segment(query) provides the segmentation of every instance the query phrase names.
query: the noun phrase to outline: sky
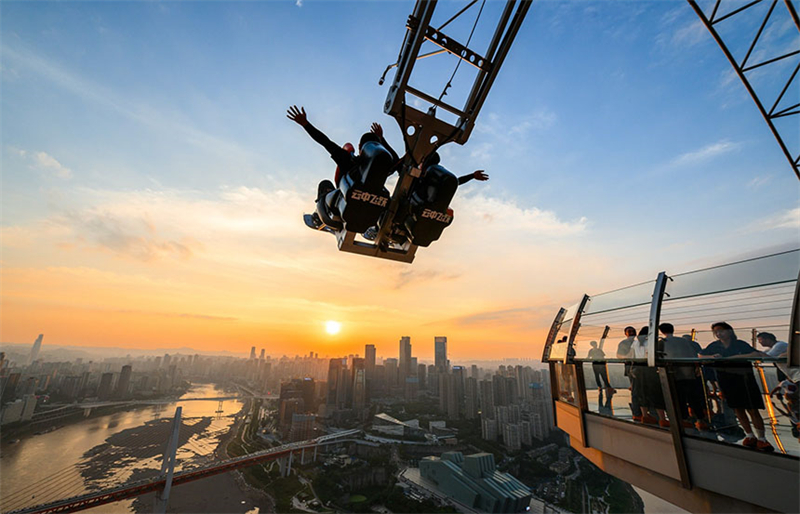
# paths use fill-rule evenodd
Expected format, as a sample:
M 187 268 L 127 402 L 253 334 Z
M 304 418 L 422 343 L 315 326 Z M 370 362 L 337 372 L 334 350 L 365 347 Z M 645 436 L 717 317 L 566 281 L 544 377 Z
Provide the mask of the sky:
M 396 356 L 400 336 L 411 336 L 415 356 L 433 359 L 433 336 L 447 335 L 451 359 L 537 358 L 556 311 L 581 297 L 649 280 L 662 270 L 675 273 L 800 245 L 799 183 L 740 80 L 688 4 L 682 1 L 535 1 L 487 99 L 468 143 L 442 148 L 443 165 L 458 175 L 485 168 L 491 180 L 463 185 L 452 204 L 456 219 L 438 242 L 419 250 L 412 265 L 338 252 L 333 236 L 305 229 L 301 214 L 311 211 L 318 181 L 332 177 L 335 165 L 324 151 L 284 115 L 289 105 L 304 105 L 311 122 L 339 144 L 355 140 L 377 120 L 396 149 L 402 146 L 397 122 L 381 111 L 394 70 L 381 88 L 377 79 L 399 52 L 413 1 L 284 1 L 236 2 L 0 2 L 2 218 L 0 341 L 32 342 L 40 332 L 53 344 L 142 348 L 187 347 L 248 353 L 254 345 L 273 355 L 363 353 L 364 344 L 376 344 L 379 356 Z M 411 82 L 439 93 L 453 69 L 453 56 L 420 60 Z M 754 56 L 799 44 L 789 25 L 770 23 Z M 481 2 L 444 30 L 452 37 L 465 42 Z M 485 41 L 501 3 L 488 0 L 472 41 Z M 772 89 L 797 60 L 756 76 L 755 84 Z M 467 3 L 442 0 L 433 19 L 440 24 Z M 470 73 L 465 66 L 446 99 L 455 103 Z M 744 41 L 750 27 L 732 27 L 733 41 Z M 342 323 L 338 335 L 325 333 L 329 320 Z M 800 92 L 794 88 L 786 100 L 796 103 Z M 789 140 L 800 141 L 796 126 Z

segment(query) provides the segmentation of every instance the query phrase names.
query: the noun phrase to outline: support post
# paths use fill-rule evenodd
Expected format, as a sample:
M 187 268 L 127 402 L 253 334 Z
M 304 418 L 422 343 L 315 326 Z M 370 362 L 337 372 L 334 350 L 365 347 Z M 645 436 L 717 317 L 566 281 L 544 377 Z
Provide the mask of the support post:
M 154 506 L 154 513 L 159 514 L 165 514 L 170 494 L 175 463 L 177 446 L 181 424 L 181 419 L 182 407 L 176 407 L 175 416 L 173 420 L 172 433 L 168 443 L 163 457 L 160 476 L 165 477 L 165 484 L 162 490 L 156 491 Z

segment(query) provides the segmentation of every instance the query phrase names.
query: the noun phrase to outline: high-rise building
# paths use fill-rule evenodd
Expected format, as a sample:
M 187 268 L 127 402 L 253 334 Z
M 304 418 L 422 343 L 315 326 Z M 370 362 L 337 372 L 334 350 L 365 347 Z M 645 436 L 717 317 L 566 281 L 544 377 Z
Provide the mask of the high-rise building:
M 447 337 L 441 336 L 434 337 L 435 347 L 435 359 L 434 366 L 441 372 L 449 370 L 449 362 L 447 358 Z
M 252 345 L 250 355 L 250 360 L 254 360 L 256 357 L 256 347 Z
M 127 397 L 129 392 L 132 373 L 132 365 L 126 365 L 122 367 L 119 379 L 117 384 L 116 393 L 117 398 L 123 398 Z
M 503 427 L 503 443 L 506 448 L 511 451 L 520 450 L 521 448 L 521 428 L 519 424 L 506 423 Z
M 339 383 L 342 369 L 346 369 L 346 363 L 344 359 L 340 358 L 335 358 L 330 360 L 328 373 L 327 384 L 328 391 L 327 398 L 327 406 L 329 411 L 335 410 L 340 408 L 338 404 L 339 390 L 345 386 Z
M 398 361 L 399 365 L 399 382 L 404 383 L 406 377 L 411 376 L 411 370 L 412 348 L 409 336 L 402 336 L 399 342 L 399 357 Z
M 465 380 L 465 419 L 475 419 L 478 417 L 479 405 L 478 382 L 476 378 L 470 377 Z
M 259 359 L 260 361 L 264 361 L 265 359 L 265 349 L 262 348 L 260 351 L 260 355 Z
M 362 358 L 354 358 L 352 361 L 352 407 L 355 409 L 363 409 L 366 405 L 366 379 L 365 360 Z
M 101 377 L 97 392 L 98 398 L 103 399 L 107 399 L 111 397 L 112 391 L 113 373 L 103 373 Z
M 427 383 L 427 366 L 424 364 L 418 364 L 417 369 L 417 376 L 419 385 L 419 389 L 422 390 L 426 389 Z
M 414 376 L 406 377 L 404 386 L 404 399 L 407 401 L 413 401 L 417 399 L 417 397 L 419 386 L 419 381 L 418 377 Z
M 295 442 L 308 440 L 315 438 L 315 428 L 316 416 L 312 414 L 297 414 L 293 414 L 291 419 L 290 440 Z
M 486 417 L 482 417 L 482 439 L 489 441 L 496 441 L 498 434 L 497 421 Z
M 37 338 L 33 344 L 29 357 L 28 364 L 31 364 L 37 360 L 39 355 L 43 338 L 43 334 L 39 334 Z
M 485 380 L 480 382 L 480 403 L 481 413 L 484 418 L 494 419 L 495 411 L 493 388 L 493 382 L 491 381 Z
M 439 373 L 439 388 L 440 410 L 442 414 L 446 415 L 448 419 L 455 420 L 459 419 L 459 399 L 457 393 L 457 377 L 451 374 Z
M 393 388 L 397 388 L 399 383 L 398 372 L 398 359 L 389 358 L 384 360 L 384 364 L 386 377 L 387 386 L 390 390 Z
M 374 376 L 375 369 L 376 363 L 376 348 L 374 344 L 366 344 L 365 347 L 365 368 L 368 381 L 375 377 Z

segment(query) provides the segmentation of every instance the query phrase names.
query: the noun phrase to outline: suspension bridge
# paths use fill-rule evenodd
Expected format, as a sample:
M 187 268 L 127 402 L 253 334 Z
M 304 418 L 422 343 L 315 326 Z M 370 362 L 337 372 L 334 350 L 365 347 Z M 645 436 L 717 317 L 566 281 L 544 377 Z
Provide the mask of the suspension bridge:
M 156 492 L 155 512 L 165 512 L 171 488 L 219 474 L 271 461 L 278 461 L 281 477 L 290 474 L 293 460 L 297 454 L 301 463 L 316 459 L 319 447 L 356 442 L 361 431 L 357 429 L 341 431 L 304 441 L 291 443 L 232 458 L 217 459 L 215 446 L 199 440 L 197 426 L 205 419 L 205 435 L 220 436 L 229 431 L 230 425 L 214 426 L 215 421 L 208 418 L 195 418 L 181 419 L 181 406 L 170 424 L 162 419 L 151 425 L 147 434 L 133 433 L 108 442 L 102 450 L 90 453 L 90 461 L 61 469 L 42 480 L 9 494 L 4 494 L 0 503 L 0 510 L 5 513 L 34 514 L 74 512 Z M 113 469 L 113 464 L 119 460 L 137 462 L 137 469 Z M 108 470 L 97 470 L 92 462 L 111 462 Z M 135 479 L 138 475 L 150 475 L 145 478 Z M 178 455 L 185 458 L 178 464 Z

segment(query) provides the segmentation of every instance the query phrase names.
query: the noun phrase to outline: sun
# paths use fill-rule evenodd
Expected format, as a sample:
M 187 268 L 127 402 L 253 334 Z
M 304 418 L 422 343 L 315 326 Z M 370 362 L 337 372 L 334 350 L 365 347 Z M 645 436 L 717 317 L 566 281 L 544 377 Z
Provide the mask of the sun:
M 341 329 L 341 323 L 336 321 L 329 320 L 325 324 L 325 329 L 328 334 L 333 335 L 338 334 Z

